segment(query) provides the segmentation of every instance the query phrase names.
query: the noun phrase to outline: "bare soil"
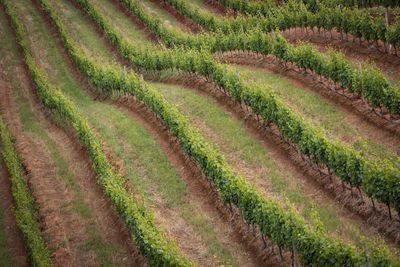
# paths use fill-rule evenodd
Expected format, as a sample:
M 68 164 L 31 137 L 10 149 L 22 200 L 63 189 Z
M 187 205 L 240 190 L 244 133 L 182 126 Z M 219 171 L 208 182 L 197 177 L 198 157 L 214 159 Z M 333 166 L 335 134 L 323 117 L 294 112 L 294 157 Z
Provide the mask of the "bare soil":
M 203 3 L 205 7 L 206 7 L 211 11 L 222 16 L 234 17 L 234 18 L 242 14 L 232 9 L 227 7 L 216 1 L 210 0 L 202 0 Z

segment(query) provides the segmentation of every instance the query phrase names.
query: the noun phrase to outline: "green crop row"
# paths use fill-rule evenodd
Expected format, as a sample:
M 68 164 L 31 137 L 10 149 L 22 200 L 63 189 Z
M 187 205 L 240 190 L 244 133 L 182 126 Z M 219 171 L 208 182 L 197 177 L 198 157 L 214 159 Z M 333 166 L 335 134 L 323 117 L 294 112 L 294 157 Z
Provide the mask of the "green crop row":
M 0 152 L 6 164 L 10 177 L 12 194 L 15 202 L 15 207 L 13 210 L 17 224 L 23 235 L 25 245 L 30 261 L 33 266 L 53 266 L 52 262 L 50 258 L 50 254 L 44 242 L 41 231 L 39 229 L 35 214 L 34 200 L 30 194 L 27 184 L 23 177 L 21 161 L 15 148 L 12 140 L 13 138 L 9 132 L 6 123 L 0 115 Z

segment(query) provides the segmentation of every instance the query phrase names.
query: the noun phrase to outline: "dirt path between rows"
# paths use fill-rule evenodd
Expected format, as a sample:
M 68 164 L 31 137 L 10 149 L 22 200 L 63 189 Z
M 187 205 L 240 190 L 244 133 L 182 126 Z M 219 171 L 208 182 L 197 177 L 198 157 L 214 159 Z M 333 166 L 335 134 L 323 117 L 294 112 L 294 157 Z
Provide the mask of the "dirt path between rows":
M 202 0 L 203 5 L 212 12 L 213 12 L 221 16 L 227 17 L 226 16 L 235 18 L 240 15 L 242 15 L 242 14 L 234 10 L 223 5 L 217 1 L 209 0 Z
M 27 172 L 26 177 L 36 203 L 40 208 L 38 212 L 40 219 L 39 225 L 43 232 L 48 248 L 55 250 L 51 256 L 55 264 L 61 266 L 99 266 L 94 251 L 87 251 L 84 247 L 90 237 L 86 228 L 93 225 L 97 228 L 102 240 L 109 244 L 118 244 L 119 251 L 112 254 L 112 260 L 118 261 L 131 266 L 143 266 L 143 259 L 139 254 L 122 221 L 117 215 L 110 202 L 99 188 L 88 153 L 72 130 L 65 130 L 55 122 L 49 112 L 44 109 L 39 100 L 26 68 L 19 65 L 17 71 L 21 86 L 21 93 L 28 102 L 30 110 L 48 135 L 55 144 L 60 154 L 69 165 L 69 169 L 73 176 L 73 182 L 78 185 L 83 196 L 83 200 L 90 208 L 91 214 L 90 218 L 84 218 L 75 212 L 71 212 L 66 208 L 76 201 L 76 192 L 59 177 L 59 170 L 45 144 L 32 134 L 24 131 L 19 114 L 19 105 L 11 87 L 1 91 L 0 101 L 6 121 L 10 128 L 10 132 L 16 137 L 16 147 L 23 158 L 23 164 Z M 1 69 L 2 76 L 6 77 L 7 73 Z

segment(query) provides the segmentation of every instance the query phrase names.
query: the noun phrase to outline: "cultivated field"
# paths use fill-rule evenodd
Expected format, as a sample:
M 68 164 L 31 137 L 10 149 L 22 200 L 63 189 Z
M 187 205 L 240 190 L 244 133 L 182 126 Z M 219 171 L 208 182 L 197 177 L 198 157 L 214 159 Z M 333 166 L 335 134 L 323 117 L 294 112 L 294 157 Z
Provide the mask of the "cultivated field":
M 0 266 L 400 266 L 400 2 L 392 0 L 289 0 L 285 1 L 257 0 L 0 0 Z

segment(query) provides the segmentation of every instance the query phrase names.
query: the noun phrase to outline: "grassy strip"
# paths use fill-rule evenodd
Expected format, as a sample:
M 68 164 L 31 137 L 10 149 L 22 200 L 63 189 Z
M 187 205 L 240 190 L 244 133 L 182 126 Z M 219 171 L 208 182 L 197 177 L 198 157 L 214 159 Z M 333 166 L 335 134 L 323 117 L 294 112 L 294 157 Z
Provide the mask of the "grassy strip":
M 369 262 L 373 265 L 384 264 L 389 265 L 397 260 L 391 258 L 383 248 L 371 248 L 368 255 L 358 251 L 352 246 L 346 245 L 339 241 L 334 241 L 322 233 L 315 231 L 306 224 L 303 218 L 291 210 L 285 211 L 279 205 L 267 198 L 261 197 L 252 186 L 243 179 L 234 174 L 228 167 L 222 155 L 209 144 L 205 142 L 203 137 L 195 130 L 191 128 L 188 119 L 181 115 L 178 110 L 167 102 L 161 94 L 149 86 L 135 74 L 131 72 L 125 73 L 119 66 L 105 67 L 94 63 L 80 50 L 77 45 L 68 35 L 56 12 L 51 8 L 46 0 L 40 0 L 43 9 L 49 16 L 55 25 L 74 62 L 83 74 L 87 76 L 94 85 L 108 91 L 118 91 L 135 95 L 138 101 L 143 101 L 169 128 L 173 136 L 177 137 L 182 148 L 192 159 L 198 162 L 203 172 L 218 188 L 219 195 L 224 202 L 234 204 L 242 211 L 242 215 L 249 224 L 255 224 L 260 226 L 262 234 L 270 237 L 280 246 L 291 250 L 295 247 L 305 264 L 338 264 L 361 265 Z M 89 7 L 89 3 L 85 1 L 84 9 Z M 115 39 L 116 43 L 122 41 Z
M 53 266 L 53 265 L 50 259 L 50 254 L 43 240 L 42 234 L 38 227 L 35 214 L 34 200 L 30 194 L 25 180 L 22 175 L 22 168 L 21 161 L 13 144 L 12 137 L 9 132 L 6 124 L 2 117 L 0 117 L 0 122 L 1 152 L 11 177 L 10 177 L 12 192 L 15 202 L 15 207 L 14 212 L 18 226 L 23 234 L 28 255 L 33 266 Z
M 117 211 L 125 221 L 127 227 L 132 233 L 137 245 L 150 264 L 154 264 L 187 266 L 194 265 L 181 256 L 178 248 L 172 243 L 168 241 L 163 233 L 159 231 L 155 225 L 153 214 L 148 211 L 143 205 L 136 202 L 133 197 L 126 192 L 124 179 L 114 171 L 103 151 L 101 141 L 93 132 L 84 118 L 76 110 L 72 102 L 67 99 L 62 93 L 50 85 L 44 73 L 36 66 L 35 61 L 25 38 L 25 33 L 13 8 L 7 0 L 1 0 L 1 2 L 6 8 L 7 13 L 10 17 L 14 28 L 16 32 L 18 42 L 24 51 L 26 63 L 38 92 L 39 97 L 45 106 L 56 110 L 71 123 L 77 132 L 79 137 L 86 147 L 93 162 L 94 168 L 99 175 L 99 182 L 103 187 L 106 194 L 112 201 Z

